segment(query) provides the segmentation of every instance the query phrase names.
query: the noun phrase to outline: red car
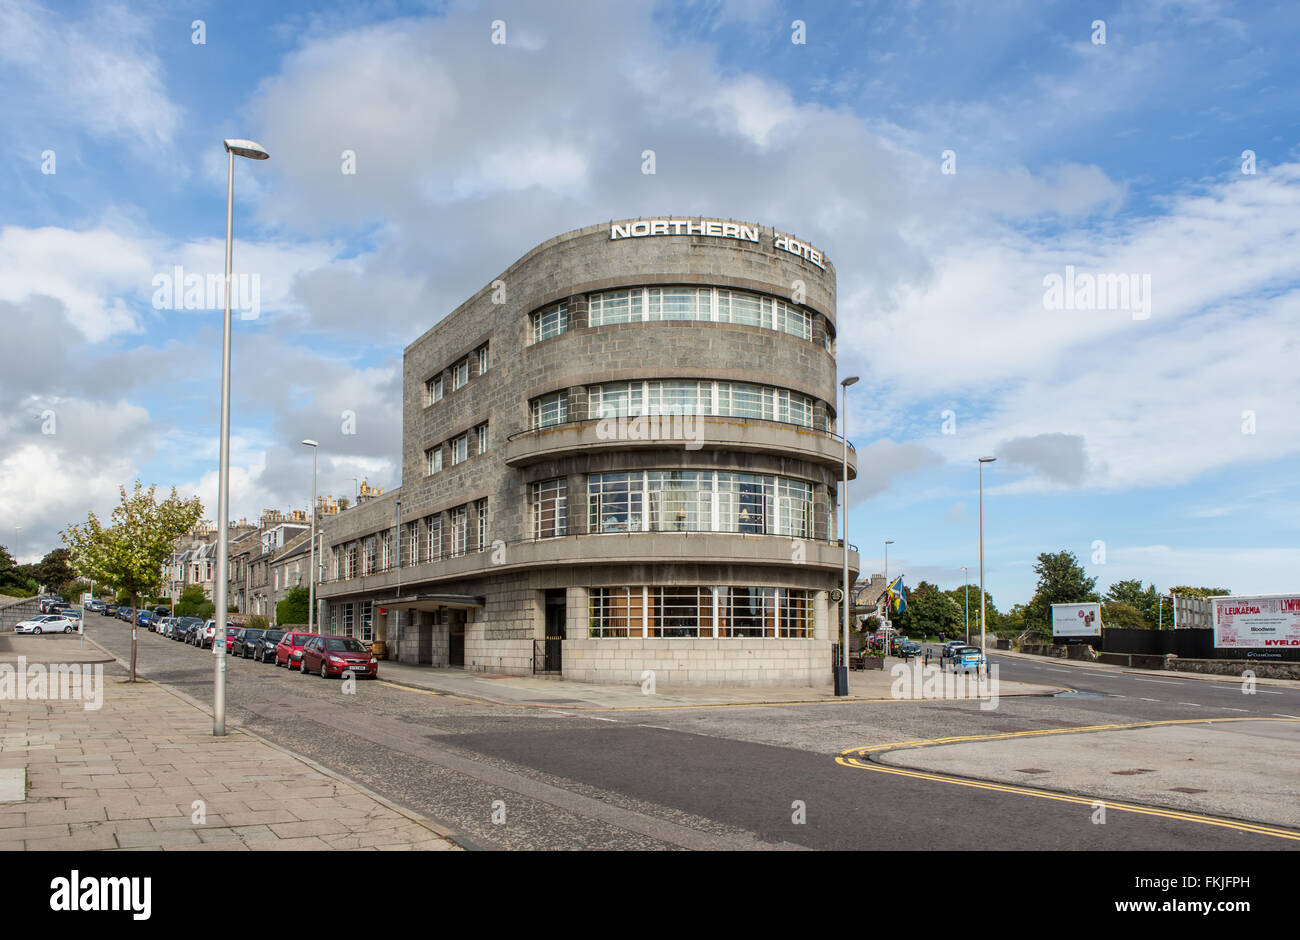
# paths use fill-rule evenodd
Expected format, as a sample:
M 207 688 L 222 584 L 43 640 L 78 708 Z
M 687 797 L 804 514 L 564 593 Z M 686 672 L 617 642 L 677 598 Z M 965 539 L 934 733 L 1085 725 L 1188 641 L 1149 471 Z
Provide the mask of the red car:
M 319 635 L 310 633 L 285 633 L 277 645 L 275 652 L 275 666 L 284 666 L 290 670 L 296 666 L 301 666 L 304 643 L 309 639 Z
M 303 647 L 301 662 L 301 670 L 304 675 L 313 672 L 325 678 L 337 675 L 341 677 L 345 671 L 350 671 L 354 676 L 376 678 L 378 664 L 370 649 L 355 638 L 340 636 L 312 636 L 307 639 Z
M 243 628 L 239 628 L 228 626 L 226 632 L 225 643 L 227 655 L 231 653 L 234 642 L 242 636 Z

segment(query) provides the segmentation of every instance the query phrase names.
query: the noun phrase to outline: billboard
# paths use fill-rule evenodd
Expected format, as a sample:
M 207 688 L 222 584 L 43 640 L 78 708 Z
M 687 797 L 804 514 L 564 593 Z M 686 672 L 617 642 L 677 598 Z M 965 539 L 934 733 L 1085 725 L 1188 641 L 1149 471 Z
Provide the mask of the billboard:
M 1292 594 L 1253 596 L 1219 596 L 1210 598 L 1214 611 L 1213 627 L 1215 647 L 1229 649 L 1300 648 L 1300 593 Z
M 1101 605 L 1097 603 L 1076 603 L 1074 604 L 1051 604 L 1052 633 L 1054 637 L 1101 637 Z

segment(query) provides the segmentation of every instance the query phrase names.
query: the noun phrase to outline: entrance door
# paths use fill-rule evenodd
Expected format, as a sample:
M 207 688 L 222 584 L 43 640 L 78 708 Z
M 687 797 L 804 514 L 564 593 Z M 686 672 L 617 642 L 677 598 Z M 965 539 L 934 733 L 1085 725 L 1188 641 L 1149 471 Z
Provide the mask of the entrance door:
M 466 613 L 462 610 L 452 610 L 447 612 L 448 622 L 449 655 L 448 666 L 464 667 L 464 652 Z
M 562 673 L 562 644 L 565 638 L 566 618 L 566 589 L 548 589 L 545 593 L 545 672 Z

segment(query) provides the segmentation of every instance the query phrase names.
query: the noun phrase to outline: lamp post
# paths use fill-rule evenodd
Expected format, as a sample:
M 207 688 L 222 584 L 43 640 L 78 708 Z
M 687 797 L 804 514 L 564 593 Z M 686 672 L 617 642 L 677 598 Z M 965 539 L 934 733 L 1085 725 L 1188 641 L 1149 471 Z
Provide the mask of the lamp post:
M 887 597 L 884 626 L 885 642 L 885 652 L 888 653 L 888 645 L 889 635 L 892 631 L 889 618 L 890 608 L 890 602 Z M 884 545 L 884 574 L 886 589 L 887 592 L 890 584 L 888 577 L 888 545 L 894 544 L 894 540 L 885 540 Z
M 311 447 L 313 452 L 313 482 L 311 512 L 311 544 L 309 578 L 309 633 L 315 633 L 315 613 L 316 559 L 316 526 L 317 504 L 317 459 L 319 446 L 317 441 L 309 439 L 303 439 L 300 444 Z
M 217 576 L 214 591 L 216 624 L 213 643 L 214 665 L 214 697 L 213 736 L 225 736 L 225 641 L 227 618 L 229 531 L 230 402 L 232 325 L 231 314 L 232 245 L 233 227 L 233 162 L 236 155 L 250 159 L 265 160 L 270 154 L 260 145 L 250 140 L 228 139 L 223 142 L 228 154 L 228 178 L 225 259 L 225 296 L 223 329 L 219 472 L 217 521 L 219 526 L 216 565 Z
M 964 575 L 964 589 L 965 611 L 966 637 L 966 644 L 969 645 L 970 641 L 969 608 L 969 597 L 968 568 L 964 565 L 962 568 Z
M 986 636 L 985 611 L 983 519 L 982 486 L 982 473 L 984 464 L 994 462 L 996 457 L 982 457 L 978 459 L 979 465 L 979 539 L 980 612 L 979 616 L 982 657 L 985 661 L 987 670 Z
M 845 696 L 849 695 L 848 680 L 849 619 L 851 603 L 850 596 L 847 491 L 848 482 L 847 469 L 847 450 L 848 444 L 847 429 L 847 388 L 860 381 L 858 376 L 851 376 L 842 380 L 841 428 L 843 436 L 842 491 L 843 564 L 842 637 L 841 664 L 837 665 L 836 680 L 836 696 Z

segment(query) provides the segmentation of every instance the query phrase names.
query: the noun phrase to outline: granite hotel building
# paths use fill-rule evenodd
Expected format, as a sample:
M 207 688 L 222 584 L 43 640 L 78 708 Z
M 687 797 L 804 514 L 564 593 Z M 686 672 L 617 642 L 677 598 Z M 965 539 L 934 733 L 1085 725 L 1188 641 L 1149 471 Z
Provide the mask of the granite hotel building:
M 592 682 L 640 682 L 653 669 L 656 685 L 829 685 L 840 608 L 831 594 L 842 581 L 843 545 L 836 537 L 836 497 L 843 447 L 836 428 L 835 268 L 814 248 L 770 227 L 718 220 L 668 217 L 593 225 L 558 236 L 535 248 L 404 350 L 402 485 L 324 522 L 322 621 L 327 631 L 381 641 L 392 659 L 500 674 L 550 673 Z

